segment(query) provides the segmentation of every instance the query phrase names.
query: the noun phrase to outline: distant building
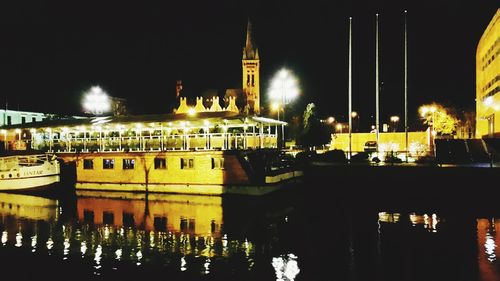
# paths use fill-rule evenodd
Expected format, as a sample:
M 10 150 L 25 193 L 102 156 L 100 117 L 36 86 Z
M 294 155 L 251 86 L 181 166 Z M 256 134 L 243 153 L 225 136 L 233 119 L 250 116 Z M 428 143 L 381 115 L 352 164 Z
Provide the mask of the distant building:
M 500 137 L 500 117 L 499 113 L 500 107 L 500 59 L 497 57 L 500 57 L 500 10 L 499 8 L 483 34 L 478 45 L 476 55 L 476 137 Z
M 186 97 L 181 95 L 182 87 L 182 81 L 178 80 L 176 86 L 176 100 L 179 104 L 178 108 L 173 108 L 173 112 L 180 114 L 187 113 L 191 108 L 193 112 L 216 111 L 227 111 L 240 112 L 244 114 L 256 115 L 260 115 L 260 63 L 259 54 L 253 39 L 252 28 L 250 21 L 248 21 L 245 45 L 243 49 L 242 60 L 242 89 L 226 89 L 223 97 L 219 98 L 218 90 L 214 89 L 209 89 L 203 92 L 200 97 L 196 97 L 196 105 L 188 104 Z M 219 99 L 222 103 L 222 105 L 219 104 Z
M 0 109 L 0 126 L 11 125 L 30 123 L 35 122 L 39 122 L 43 120 L 48 117 L 47 114 L 35 112 L 20 111 L 12 110 Z
M 242 87 L 243 91 L 250 114 L 260 115 L 260 62 L 258 49 L 255 45 L 253 38 L 252 30 L 252 26 L 250 20 L 248 20 L 247 28 L 246 41 L 245 46 L 243 50 L 242 67 Z
M 114 117 L 115 116 L 124 116 L 128 114 L 127 107 L 127 100 L 123 98 L 114 97 L 110 97 L 111 103 L 111 111 Z

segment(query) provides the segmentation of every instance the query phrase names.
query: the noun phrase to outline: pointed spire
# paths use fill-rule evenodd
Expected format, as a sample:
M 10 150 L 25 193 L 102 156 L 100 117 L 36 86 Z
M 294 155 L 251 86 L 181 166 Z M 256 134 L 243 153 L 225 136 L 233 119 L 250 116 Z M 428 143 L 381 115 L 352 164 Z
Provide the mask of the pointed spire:
M 250 20 L 250 18 L 248 18 L 247 26 L 246 41 L 245 47 L 248 51 L 249 50 L 253 49 L 252 34 L 252 26 Z
M 248 18 L 247 27 L 246 39 L 245 46 L 243 52 L 243 59 L 253 60 L 254 59 L 258 59 L 258 55 L 256 53 L 254 46 L 252 31 L 252 25 L 250 19 L 251 18 Z

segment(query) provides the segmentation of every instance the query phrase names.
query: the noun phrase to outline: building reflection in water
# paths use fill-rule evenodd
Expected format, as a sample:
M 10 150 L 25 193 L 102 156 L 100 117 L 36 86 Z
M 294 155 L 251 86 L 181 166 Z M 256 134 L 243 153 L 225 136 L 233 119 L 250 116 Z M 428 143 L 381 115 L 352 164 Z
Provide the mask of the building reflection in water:
M 231 233 L 224 233 L 222 197 L 207 196 L 155 194 L 143 194 L 112 192 L 78 192 L 76 199 L 71 208 L 66 206 L 64 210 L 72 215 L 62 214 L 62 208 L 58 200 L 28 195 L 0 194 L 0 228 L 2 245 L 6 247 L 29 248 L 29 252 L 50 255 L 62 261 L 80 259 L 82 264 L 91 264 L 94 275 L 100 275 L 110 268 L 117 271 L 122 265 L 141 267 L 147 262 L 161 262 L 164 266 L 182 271 L 194 272 L 201 275 L 210 274 L 216 268 L 221 269 L 221 258 L 236 259 L 250 270 L 255 262 L 254 242 L 246 238 L 231 240 Z M 288 280 L 293 280 L 298 273 L 297 257 L 289 255 L 283 258 L 285 265 L 283 273 Z
M 477 220 L 478 246 L 478 258 L 481 280 L 488 281 L 499 280 L 500 276 L 500 264 L 497 258 L 499 251 L 497 245 L 498 241 L 500 241 L 500 219 L 492 218 L 490 219 L 482 218 Z
M 409 216 L 411 222 L 413 226 L 420 225 L 418 224 L 423 224 L 424 228 L 428 230 L 430 232 L 434 232 L 434 233 L 438 231 L 438 223 L 442 220 L 434 213 L 433 212 L 430 216 L 427 214 L 420 215 L 415 213 L 410 213 Z

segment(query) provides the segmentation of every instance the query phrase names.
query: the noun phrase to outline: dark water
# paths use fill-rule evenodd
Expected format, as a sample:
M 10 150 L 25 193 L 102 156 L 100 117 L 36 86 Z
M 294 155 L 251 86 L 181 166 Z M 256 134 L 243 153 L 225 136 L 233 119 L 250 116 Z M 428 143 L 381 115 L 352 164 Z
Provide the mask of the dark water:
M 133 280 L 152 278 L 164 280 L 500 280 L 500 263 L 497 259 L 500 240 L 500 205 L 496 205 L 496 195 L 476 190 L 477 196 L 450 197 L 447 193 L 437 192 L 437 187 L 414 189 L 405 196 L 381 185 L 364 185 L 346 192 L 339 192 L 347 183 L 345 178 L 336 177 L 327 182 L 326 174 L 306 179 L 307 183 L 263 198 L 143 194 L 108 192 L 86 192 L 48 197 L 0 193 L 0 254 L 1 274 L 15 274 L 17 279 L 69 280 L 80 279 Z M 456 180 L 451 180 L 451 184 L 458 188 Z M 371 192 L 361 192 L 366 188 L 372 188 Z M 410 188 L 408 183 L 399 188 Z

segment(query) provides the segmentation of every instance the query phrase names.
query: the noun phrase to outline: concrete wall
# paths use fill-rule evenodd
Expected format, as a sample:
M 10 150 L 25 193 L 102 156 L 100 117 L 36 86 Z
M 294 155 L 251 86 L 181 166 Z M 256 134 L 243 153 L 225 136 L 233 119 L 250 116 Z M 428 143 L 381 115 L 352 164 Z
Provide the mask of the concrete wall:
M 384 151 L 405 151 L 406 145 L 406 138 L 404 132 L 391 132 L 389 133 L 380 133 L 379 136 L 380 141 L 379 146 L 379 150 Z M 416 146 L 429 150 L 429 132 L 408 132 L 408 144 L 411 152 Z M 356 152 L 360 152 L 364 151 L 364 146 L 367 141 L 376 141 L 376 133 L 352 133 L 352 138 L 351 142 L 352 146 L 352 151 Z M 345 151 L 349 150 L 349 133 L 343 133 L 341 134 L 336 134 L 332 136 L 331 147 L 330 149 L 340 149 Z

